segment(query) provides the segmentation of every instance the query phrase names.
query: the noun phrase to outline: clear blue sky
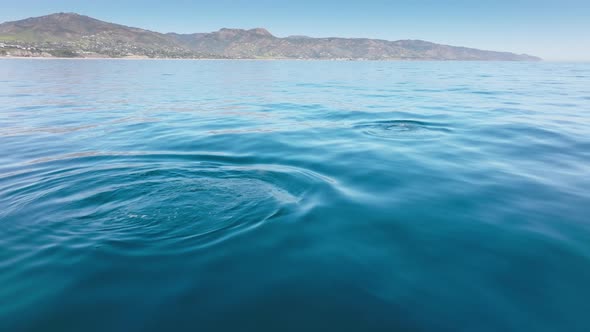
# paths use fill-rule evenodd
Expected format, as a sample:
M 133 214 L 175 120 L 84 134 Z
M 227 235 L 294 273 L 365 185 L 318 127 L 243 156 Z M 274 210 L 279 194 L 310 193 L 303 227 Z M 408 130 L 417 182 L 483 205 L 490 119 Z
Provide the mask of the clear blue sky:
M 549 60 L 565 60 L 590 61 L 590 0 L 472 0 L 388 0 L 339 1 L 333 0 L 214 0 L 209 1 L 169 0 L 103 0 L 91 1 L 69 0 L 0 0 L 0 21 L 8 21 L 57 12 L 75 12 L 108 21 L 163 32 L 209 32 L 224 27 L 244 28 L 265 27 L 277 36 L 296 35 L 381 38 L 390 40 L 405 39 L 420 39 L 447 44 L 538 55 Z

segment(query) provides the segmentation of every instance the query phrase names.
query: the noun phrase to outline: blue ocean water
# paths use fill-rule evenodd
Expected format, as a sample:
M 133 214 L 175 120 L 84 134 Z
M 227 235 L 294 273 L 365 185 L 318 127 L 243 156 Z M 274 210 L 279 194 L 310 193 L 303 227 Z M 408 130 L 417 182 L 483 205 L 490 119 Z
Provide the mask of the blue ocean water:
M 16 60 L 0 60 L 0 331 L 481 331 L 590 331 L 590 64 L 542 63 L 225 61 Z

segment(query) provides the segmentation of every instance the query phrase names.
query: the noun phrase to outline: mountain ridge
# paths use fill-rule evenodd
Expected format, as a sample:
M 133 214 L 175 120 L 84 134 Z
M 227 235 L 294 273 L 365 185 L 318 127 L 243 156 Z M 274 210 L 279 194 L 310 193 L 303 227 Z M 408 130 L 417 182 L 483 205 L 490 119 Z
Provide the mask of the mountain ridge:
M 7 22 L 0 24 L 0 56 L 58 57 L 111 57 L 186 58 L 253 59 L 379 60 L 462 60 L 537 61 L 542 59 L 530 55 L 481 50 L 472 48 L 444 45 L 421 40 L 404 40 L 390 41 L 381 39 L 329 37 L 317 38 L 302 36 L 277 37 L 264 28 L 244 29 L 223 28 L 217 31 L 206 33 L 181 34 L 172 32 L 164 33 L 102 21 L 91 17 L 74 13 L 56 13 L 48 15 Z

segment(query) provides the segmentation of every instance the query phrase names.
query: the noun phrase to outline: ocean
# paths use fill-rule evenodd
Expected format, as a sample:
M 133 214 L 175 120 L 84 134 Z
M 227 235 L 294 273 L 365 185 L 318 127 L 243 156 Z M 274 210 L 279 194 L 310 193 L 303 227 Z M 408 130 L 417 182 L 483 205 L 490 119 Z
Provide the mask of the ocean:
M 0 59 L 0 331 L 569 331 L 590 332 L 590 64 L 537 62 L 423 62 L 80 60 Z

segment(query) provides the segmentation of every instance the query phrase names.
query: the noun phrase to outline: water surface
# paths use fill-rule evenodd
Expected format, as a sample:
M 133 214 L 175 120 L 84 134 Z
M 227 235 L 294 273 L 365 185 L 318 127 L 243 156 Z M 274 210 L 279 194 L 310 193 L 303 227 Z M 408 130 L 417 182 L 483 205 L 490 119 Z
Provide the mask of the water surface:
M 590 331 L 590 256 L 590 64 L 531 63 L 220 61 L 0 60 L 0 331 L 161 331 L 165 330 L 302 331 Z

